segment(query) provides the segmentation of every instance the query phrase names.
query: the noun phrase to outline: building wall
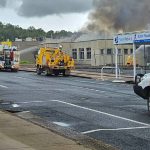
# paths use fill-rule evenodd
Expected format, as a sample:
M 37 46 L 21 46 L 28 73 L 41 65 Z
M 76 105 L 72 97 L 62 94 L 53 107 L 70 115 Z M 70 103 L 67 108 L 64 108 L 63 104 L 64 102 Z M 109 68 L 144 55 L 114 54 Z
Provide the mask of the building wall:
M 72 57 L 72 49 L 77 49 L 77 57 L 76 62 L 79 64 L 86 64 L 91 65 L 91 60 L 92 62 L 93 58 L 91 59 L 87 59 L 87 50 L 85 49 L 90 48 L 95 46 L 91 45 L 94 44 L 90 41 L 88 42 L 83 42 L 71 43 L 71 49 L 70 54 Z M 80 49 L 84 49 L 84 59 L 80 59 Z M 92 55 L 93 49 L 92 51 L 91 49 L 91 57 Z
M 99 40 L 84 41 L 78 42 L 69 42 L 61 43 L 63 46 L 63 50 L 67 53 L 73 57 L 72 50 L 75 49 L 77 50 L 77 59 L 75 59 L 75 60 L 77 64 L 81 64 L 95 66 L 113 65 L 115 64 L 115 48 L 113 44 L 113 40 L 112 39 L 108 39 L 106 40 L 103 39 Z M 126 61 L 128 56 L 132 54 L 131 51 L 132 48 L 133 50 L 133 46 L 131 45 L 121 45 L 116 47 L 118 47 L 119 51 L 118 58 L 118 60 L 119 65 L 126 65 Z M 91 59 L 87 59 L 87 48 L 91 48 Z M 84 50 L 84 59 L 80 59 L 80 49 L 83 48 Z M 123 50 L 126 49 L 128 50 Z M 123 52 L 125 51 L 126 53 Z M 111 54 L 110 52 L 111 50 Z
M 115 47 L 112 39 L 101 39 L 97 40 L 84 41 L 76 42 L 70 42 L 52 43 L 46 43 L 43 45 L 53 47 L 57 47 L 61 44 L 63 47 L 63 51 L 67 53 L 71 56 L 74 57 L 73 54 L 73 50 L 76 50 L 76 54 L 77 58 L 75 60 L 76 64 L 86 65 L 95 66 L 114 65 L 115 65 Z M 130 52 L 133 47 L 132 45 L 119 45 L 121 46 L 117 46 L 119 50 L 118 59 L 118 64 L 121 66 L 126 64 L 127 57 L 133 53 Z M 86 58 L 90 55 L 88 54 L 87 53 L 87 49 L 91 49 L 91 58 Z M 84 48 L 84 55 L 82 52 L 82 59 L 81 56 L 81 52 L 80 54 L 81 49 L 83 50 Z M 124 50 L 125 49 L 127 50 Z

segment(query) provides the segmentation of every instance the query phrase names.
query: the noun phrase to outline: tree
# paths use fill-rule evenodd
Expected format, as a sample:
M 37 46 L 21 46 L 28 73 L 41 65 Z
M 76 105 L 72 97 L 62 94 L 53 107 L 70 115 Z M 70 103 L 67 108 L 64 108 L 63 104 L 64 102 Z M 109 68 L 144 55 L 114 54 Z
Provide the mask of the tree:
M 6 41 L 8 39 L 12 41 L 14 41 L 16 37 L 17 38 L 26 39 L 28 37 L 34 38 L 39 40 L 37 41 L 42 41 L 45 37 L 50 38 L 59 38 L 68 37 L 72 35 L 74 34 L 72 32 L 63 30 L 59 31 L 55 31 L 51 30 L 47 32 L 46 32 L 41 28 L 36 29 L 34 26 L 30 26 L 28 29 L 24 29 L 20 27 L 17 25 L 13 25 L 9 23 L 7 24 L 6 25 L 1 22 L 0 23 L 0 41 Z
M 55 31 L 51 30 L 47 32 L 46 35 L 47 38 L 53 38 L 54 34 L 54 32 Z

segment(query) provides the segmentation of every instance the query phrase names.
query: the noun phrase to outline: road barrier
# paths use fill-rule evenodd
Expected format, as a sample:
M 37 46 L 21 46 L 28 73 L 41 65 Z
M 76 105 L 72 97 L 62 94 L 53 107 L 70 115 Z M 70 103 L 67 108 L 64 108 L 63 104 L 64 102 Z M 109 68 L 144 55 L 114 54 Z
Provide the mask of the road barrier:
M 102 66 L 101 73 L 101 80 L 104 80 L 103 76 L 104 72 L 103 70 L 106 69 L 115 69 L 116 71 L 116 67 L 104 66 L 103 68 Z M 120 69 L 118 67 L 119 78 L 120 80 Z

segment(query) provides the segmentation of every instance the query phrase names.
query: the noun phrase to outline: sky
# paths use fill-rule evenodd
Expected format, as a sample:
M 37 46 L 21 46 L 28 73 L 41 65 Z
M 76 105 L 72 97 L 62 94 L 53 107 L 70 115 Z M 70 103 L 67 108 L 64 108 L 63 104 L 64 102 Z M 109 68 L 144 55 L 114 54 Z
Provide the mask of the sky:
M 111 33 L 118 32 L 128 32 L 144 30 L 150 29 L 150 4 L 149 0 L 0 0 L 0 21 L 4 23 L 10 23 L 14 25 L 19 25 L 20 27 L 27 28 L 30 26 L 34 26 L 36 28 L 41 28 L 47 31 L 51 30 L 58 31 L 63 30 L 72 31 L 72 32 L 81 30 L 88 31 L 96 32 L 107 31 Z
M 92 4 L 93 0 L 0 0 L 0 13 L 0 21 L 5 24 L 10 23 L 14 25 L 18 25 L 23 28 L 28 28 L 29 26 L 33 26 L 36 28 L 41 28 L 45 30 L 46 31 L 52 30 L 57 31 L 63 30 L 72 31 L 77 31 L 81 29 L 86 23 L 88 19 L 89 14 L 92 9 Z

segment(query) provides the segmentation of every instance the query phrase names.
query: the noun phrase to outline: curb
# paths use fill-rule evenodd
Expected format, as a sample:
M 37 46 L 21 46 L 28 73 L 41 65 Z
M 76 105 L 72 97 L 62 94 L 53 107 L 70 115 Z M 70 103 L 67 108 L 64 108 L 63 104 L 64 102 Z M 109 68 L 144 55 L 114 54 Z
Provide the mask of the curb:
M 36 72 L 36 70 L 23 69 L 19 69 L 19 71 L 32 72 Z
M 89 79 L 93 79 L 105 81 L 110 81 L 115 83 L 123 83 L 130 84 L 134 84 L 134 81 L 132 80 L 127 80 L 129 81 L 122 80 L 120 79 L 116 80 L 116 82 L 114 82 L 115 80 L 116 79 L 109 80 L 111 79 L 105 79 L 103 80 L 99 78 L 101 77 L 92 77 L 88 76 L 88 73 L 86 77 L 86 75 L 84 76 L 85 75 L 81 75 L 81 73 L 77 73 L 75 74 L 73 73 L 69 76 L 76 77 L 77 77 Z M 31 68 L 27 68 L 23 69 L 19 69 L 19 71 L 32 72 L 34 72 L 35 74 L 36 70 L 31 69 L 33 68 L 29 69 Z M 105 78 L 110 77 L 110 78 L 114 76 L 107 74 L 103 77 Z M 90 72 L 89 76 L 90 75 L 95 75 L 95 74 Z M 127 76 L 126 76 L 126 78 L 131 78 Z

